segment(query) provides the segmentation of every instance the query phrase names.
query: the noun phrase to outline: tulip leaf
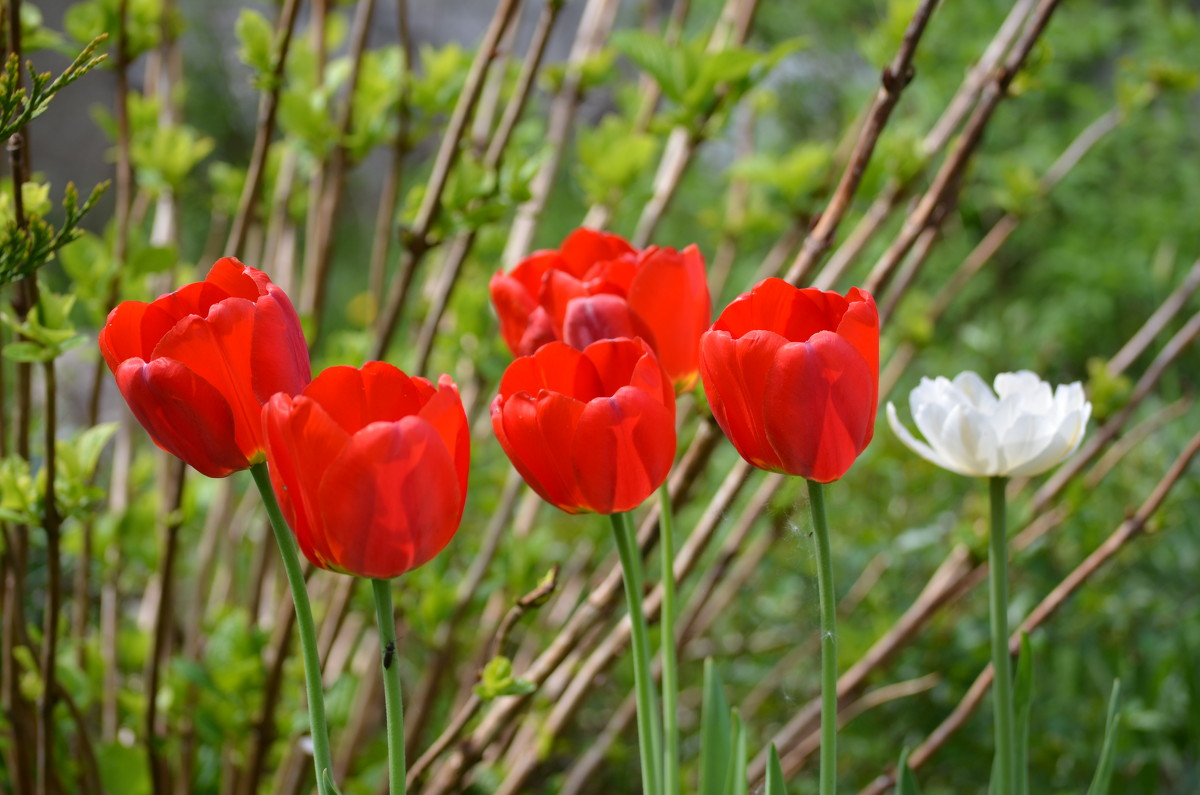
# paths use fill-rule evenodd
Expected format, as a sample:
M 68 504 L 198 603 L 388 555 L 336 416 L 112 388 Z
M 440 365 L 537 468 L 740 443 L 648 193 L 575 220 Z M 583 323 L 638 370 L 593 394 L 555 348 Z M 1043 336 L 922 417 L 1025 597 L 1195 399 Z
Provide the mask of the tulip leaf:
M 1107 714 L 1105 734 L 1100 757 L 1094 777 L 1086 795 L 1108 795 L 1114 770 L 1116 738 L 1119 726 L 1120 716 L 1118 709 L 1120 688 L 1120 679 L 1114 681 Z
M 728 795 L 748 795 L 747 756 L 747 738 L 748 730 L 741 719 L 738 711 L 735 707 L 731 712 L 732 734 L 732 763 L 729 767 L 725 790 Z
M 1033 691 L 1032 653 L 1027 632 L 1021 632 L 1021 641 L 1014 686 L 1015 732 L 1014 762 L 1016 770 L 1015 788 L 1017 795 L 1029 795 L 1028 753 L 1030 716 Z
M 775 744 L 771 743 L 769 750 L 768 763 L 766 775 L 765 795 L 787 795 L 785 780 L 779 756 Z
M 902 751 L 898 764 L 896 779 L 895 795 L 920 795 L 920 791 L 908 762 L 908 748 Z
M 700 781 L 699 795 L 723 795 L 730 761 L 731 739 L 730 711 L 719 675 L 712 658 L 705 659 L 701 719 Z

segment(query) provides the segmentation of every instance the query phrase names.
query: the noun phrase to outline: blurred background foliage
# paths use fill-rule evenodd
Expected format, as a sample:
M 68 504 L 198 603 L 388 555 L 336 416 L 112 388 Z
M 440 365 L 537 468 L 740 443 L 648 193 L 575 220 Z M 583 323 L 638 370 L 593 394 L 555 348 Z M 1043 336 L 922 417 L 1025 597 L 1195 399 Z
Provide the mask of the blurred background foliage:
M 367 359 L 386 292 L 371 271 L 373 223 L 391 151 L 407 153 L 390 237 L 402 242 L 417 218 L 439 140 L 464 86 L 491 3 L 410 3 L 414 50 L 408 58 L 398 44 L 393 3 L 380 1 L 354 87 L 350 128 L 338 126 L 351 71 L 352 3 L 332 2 L 319 56 L 305 5 L 281 83 L 272 74 L 276 4 L 127 0 L 129 154 L 136 185 L 123 260 L 116 259 L 112 192 L 41 273 L 44 295 L 73 297 L 58 325 L 90 339 L 117 297 L 146 299 L 198 276 L 220 255 L 245 182 L 259 92 L 279 85 L 278 136 L 267 160 L 257 214 L 291 233 L 283 249 L 252 228 L 243 258 L 286 286 L 317 338 L 313 369 Z M 1122 407 L 1162 340 L 1119 377 L 1103 367 L 1181 282 L 1200 253 L 1200 6 L 1191 0 L 1063 3 L 992 120 L 943 223 L 939 242 L 884 328 L 883 361 L 906 344 L 916 351 L 889 397 L 906 413 L 904 394 L 923 376 L 1031 368 L 1053 382 L 1083 380 L 1096 409 L 1094 427 Z M 182 554 L 174 572 L 176 640 L 159 693 L 165 759 L 187 759 L 181 792 L 233 792 L 264 736 L 260 792 L 303 789 L 285 777 L 304 727 L 299 657 L 287 660 L 276 694 L 268 686 L 285 597 L 246 478 L 217 483 L 190 474 L 178 512 L 163 501 L 163 459 L 126 419 L 117 393 L 106 385 L 98 414 L 88 414 L 94 344 L 63 353 L 60 435 L 76 460 L 60 459 L 65 567 L 85 588 L 59 644 L 59 679 L 97 735 L 95 752 L 106 792 L 151 792 L 143 748 L 147 666 L 161 585 L 164 521 L 177 521 Z M 701 145 L 651 240 L 680 248 L 696 242 L 711 263 L 724 245 L 735 247 L 714 311 L 749 286 L 781 236 L 804 232 L 826 205 L 866 106 L 918 3 L 913 0 L 761 1 L 745 44 L 714 59 L 703 48 L 722 3 L 695 0 L 675 45 L 658 34 L 671 7 L 655 2 L 622 3 L 614 37 L 579 69 L 583 99 L 532 246 L 553 248 L 599 204 L 613 232 L 634 236 L 670 129 L 683 129 Z M 467 517 L 449 550 L 399 583 L 400 654 L 407 700 L 437 662 L 437 644 L 453 643 L 449 680 L 433 701 L 418 752 L 439 734 L 484 663 L 483 648 L 505 609 L 557 563 L 570 588 L 514 631 L 518 672 L 543 648 L 612 557 L 605 520 L 567 516 L 528 501 L 460 613 L 455 601 L 511 475 L 482 411 L 510 355 L 499 337 L 483 284 L 502 265 L 514 215 L 547 157 L 550 96 L 570 75 L 564 61 L 582 3 L 572 0 L 501 163 L 491 165 L 469 131 L 428 238 L 434 245 L 386 358 L 410 370 L 447 244 L 463 232 L 475 235 L 422 374 L 452 373 L 478 415 Z M 1033 635 L 1036 691 L 1030 752 L 1034 793 L 1082 792 L 1095 766 L 1112 679 L 1123 681 L 1115 792 L 1189 795 L 1200 790 L 1200 485 L 1186 476 L 1140 536 Z M 843 669 L 893 625 L 955 543 L 984 559 L 985 489 L 915 458 L 881 425 L 871 448 L 829 495 L 838 586 L 845 595 L 863 571 L 876 574 L 840 624 Z M 685 759 L 695 758 L 701 658 L 712 656 L 759 749 L 818 691 L 815 569 L 800 484 L 788 484 L 774 496 L 756 532 L 772 538 L 753 575 L 683 656 Z M 1172 411 L 1172 420 L 1132 446 L 1108 476 L 1066 489 L 1061 527 L 1014 556 L 1013 625 L 1145 499 L 1198 425 L 1193 403 L 1200 357 L 1190 345 L 1137 410 L 1132 424 Z M 86 0 L 57 9 L 21 3 L 25 53 L 42 70 L 107 31 L 108 62 L 55 99 L 54 113 L 29 127 L 34 174 L 25 205 L 53 220 L 68 178 L 81 182 L 115 156 L 119 126 L 114 105 L 118 0 Z M 945 718 L 988 659 L 985 596 L 976 592 L 944 609 L 870 684 L 934 680 L 850 720 L 839 738 L 844 790 L 865 785 Z M 893 183 L 928 182 L 922 141 L 1012 6 L 1008 2 L 980 0 L 939 6 L 915 56 L 915 72 L 871 161 L 841 237 Z M 369 634 L 369 596 L 318 570 L 310 582 L 319 616 L 345 597 L 351 608 L 328 644 L 329 715 L 335 743 L 369 706 L 373 723 L 339 781 L 345 794 L 379 792 L 386 753 L 360 645 Z M 627 665 L 610 669 L 561 736 L 536 746 L 543 762 L 526 791 L 556 792 L 632 688 Z M 984 792 L 990 763 L 990 716 L 985 706 L 918 775 L 925 794 Z M 320 312 L 301 292 L 314 207 L 332 188 L 308 189 L 335 155 L 346 158 L 346 189 L 330 223 L 330 276 Z M 1007 215 L 1017 223 L 1012 235 L 937 319 L 929 308 L 968 254 Z M 7 460 L 0 476 L 5 521 L 35 520 L 37 468 Z M 588 782 L 588 792 L 632 792 L 637 768 L 631 727 Z M 681 533 L 694 525 L 738 456 L 722 442 L 678 518 Z M 1049 193 L 1040 178 L 1083 130 L 1109 113 L 1115 125 Z M 694 597 L 760 477 L 724 514 L 715 542 L 682 588 L 683 603 Z M 902 211 L 855 258 L 836 288 L 860 283 L 900 229 Z M 34 532 L 26 585 L 30 631 L 38 635 L 46 553 Z M 77 727 L 63 719 L 62 778 L 75 780 Z M 510 59 L 493 87 L 501 107 L 517 86 L 520 57 Z M 470 790 L 489 793 L 506 771 L 487 755 Z M 1013 530 L 1029 521 L 1030 483 L 1011 502 Z M 687 407 L 681 451 L 704 410 L 702 397 Z M 807 767 L 790 779 L 791 792 L 817 791 Z M 663 96 L 647 124 L 638 124 L 651 85 Z M 523 54 L 536 5 L 508 48 Z M 131 463 L 120 484 L 111 480 L 122 443 Z M 36 663 L 13 673 L 35 694 Z M 553 700 L 539 691 L 528 710 L 544 716 Z M 99 453 L 114 434 L 118 453 Z

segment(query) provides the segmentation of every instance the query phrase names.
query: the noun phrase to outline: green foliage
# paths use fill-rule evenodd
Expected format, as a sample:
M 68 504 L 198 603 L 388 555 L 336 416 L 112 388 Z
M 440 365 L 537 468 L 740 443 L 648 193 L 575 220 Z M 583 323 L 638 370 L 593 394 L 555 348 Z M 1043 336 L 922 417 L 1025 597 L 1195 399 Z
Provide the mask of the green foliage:
M 162 18 L 164 5 L 160 0 L 85 0 L 73 4 L 65 11 L 63 23 L 66 33 L 78 43 L 92 42 L 92 47 L 101 38 L 116 31 L 119 10 L 123 1 L 126 5 L 127 13 L 125 24 L 126 57 L 132 60 L 154 48 L 159 44 L 164 27 Z M 171 36 L 177 36 L 182 30 L 181 16 L 173 13 L 168 21 L 168 29 Z
M 260 90 L 271 90 L 273 86 L 272 74 L 277 56 L 273 41 L 273 31 L 271 25 L 261 13 L 252 9 L 242 9 L 239 14 L 234 31 L 240 45 L 238 55 L 242 62 L 251 68 L 253 85 Z
M 93 38 L 59 76 L 53 78 L 49 72 L 38 73 L 33 70 L 31 62 L 26 65 L 31 85 L 27 90 L 23 85 L 19 57 L 14 54 L 7 59 L 0 74 L 0 139 L 7 139 L 44 112 L 55 95 L 93 69 L 105 59 L 105 55 L 95 55 L 96 50 L 106 37 L 102 32 Z
M 630 121 L 616 114 L 608 114 L 596 125 L 580 132 L 577 141 L 577 159 L 576 175 L 588 202 L 594 204 L 615 205 L 652 166 L 653 161 L 660 148 L 660 138 L 648 133 L 636 131 Z
M 701 717 L 701 735 L 699 795 L 725 795 L 727 782 L 733 765 L 733 727 L 731 722 L 729 705 L 724 692 L 724 688 L 714 662 L 711 658 L 705 660 Z
M 764 54 L 746 48 L 732 47 L 710 52 L 705 39 L 700 38 L 674 45 L 668 43 L 658 35 L 643 31 L 626 30 L 614 34 L 612 45 L 636 64 L 654 79 L 665 97 L 677 106 L 677 113 L 668 119 L 670 124 L 681 124 L 690 128 L 703 124 L 724 104 L 734 103 L 752 87 L 764 78 L 781 59 L 803 46 L 802 39 L 793 39 L 782 42 Z
M 78 227 L 84 216 L 93 208 L 108 185 L 103 183 L 95 187 L 83 205 L 78 205 L 78 195 L 73 184 L 67 183 L 62 204 L 64 216 L 60 226 L 56 228 L 37 215 L 27 215 L 25 227 L 18 224 L 15 218 L 8 220 L 0 231 L 0 286 L 29 276 L 48 261 L 58 250 L 83 234 Z
M 502 654 L 491 659 L 484 667 L 480 676 L 480 681 L 474 688 L 474 692 L 486 702 L 501 696 L 513 696 L 530 694 L 536 690 L 536 685 L 529 680 L 515 676 L 511 660 Z

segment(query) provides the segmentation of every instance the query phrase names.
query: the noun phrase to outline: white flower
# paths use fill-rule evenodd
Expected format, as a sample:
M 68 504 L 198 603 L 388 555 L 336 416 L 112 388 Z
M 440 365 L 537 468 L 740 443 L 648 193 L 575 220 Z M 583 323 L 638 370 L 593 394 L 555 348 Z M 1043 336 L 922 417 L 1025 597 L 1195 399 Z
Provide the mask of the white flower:
M 899 420 L 894 405 L 889 402 L 886 412 L 892 429 L 906 445 L 926 459 L 946 469 L 968 476 L 1034 476 L 1056 466 L 1077 449 L 1081 442 L 1092 409 L 1079 382 L 1058 386 L 1053 390 L 1033 372 L 1000 373 L 995 379 L 995 394 L 975 372 L 965 371 L 951 381 L 943 377 L 932 380 L 926 378 L 910 393 L 910 406 L 914 421 L 928 443 L 918 440 Z

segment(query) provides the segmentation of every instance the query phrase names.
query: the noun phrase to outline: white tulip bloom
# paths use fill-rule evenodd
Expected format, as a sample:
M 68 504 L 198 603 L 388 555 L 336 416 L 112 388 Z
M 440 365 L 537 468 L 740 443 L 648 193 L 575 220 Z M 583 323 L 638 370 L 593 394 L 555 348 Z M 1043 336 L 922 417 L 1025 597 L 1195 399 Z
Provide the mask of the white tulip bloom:
M 924 378 L 910 394 L 910 406 L 914 421 L 927 442 L 917 439 L 899 420 L 894 405 L 889 402 L 886 410 L 891 428 L 906 445 L 926 459 L 946 469 L 967 476 L 1034 476 L 1056 466 L 1080 446 L 1092 408 L 1085 398 L 1081 383 L 1057 386 L 1052 393 L 1051 386 L 1030 371 L 1000 374 L 994 379 L 995 393 L 975 372 L 965 371 L 951 381 L 941 376 L 934 380 Z

